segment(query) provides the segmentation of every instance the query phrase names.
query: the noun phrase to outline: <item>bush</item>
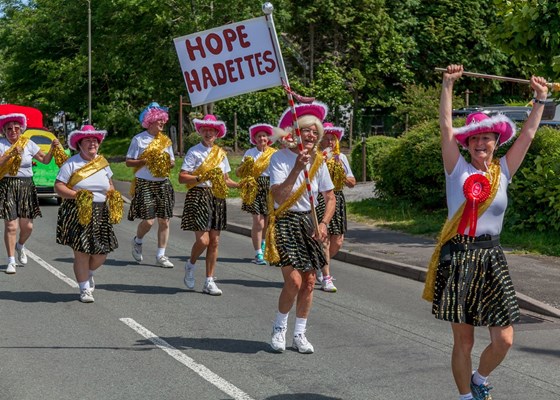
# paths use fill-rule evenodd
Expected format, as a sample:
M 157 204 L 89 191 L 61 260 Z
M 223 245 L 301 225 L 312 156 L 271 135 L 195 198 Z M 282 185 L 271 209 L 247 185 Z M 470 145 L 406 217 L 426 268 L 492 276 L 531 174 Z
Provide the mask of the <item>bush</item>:
M 379 180 L 376 180 L 376 188 L 383 197 L 410 201 L 425 209 L 440 209 L 445 206 L 445 179 L 442 161 L 438 121 L 430 121 L 418 125 L 398 139 L 398 143 L 379 162 Z
M 193 132 L 185 136 L 184 143 L 184 149 L 185 155 L 188 150 L 189 149 L 194 146 L 201 142 L 201 137 L 197 132 Z
M 368 137 L 365 142 L 366 144 L 366 180 L 372 180 L 376 181 L 381 178 L 378 172 L 380 162 L 391 150 L 398 143 L 396 138 L 379 135 Z M 363 181 L 363 158 L 362 156 L 363 142 L 361 142 L 354 146 L 351 155 L 351 169 L 357 181 Z

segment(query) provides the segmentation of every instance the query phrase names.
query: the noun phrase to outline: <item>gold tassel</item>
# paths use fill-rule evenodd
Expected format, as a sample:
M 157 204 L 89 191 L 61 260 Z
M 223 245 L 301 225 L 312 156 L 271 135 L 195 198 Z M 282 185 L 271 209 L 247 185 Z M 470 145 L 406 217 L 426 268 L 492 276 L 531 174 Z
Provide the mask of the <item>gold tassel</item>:
M 77 190 L 76 197 L 76 201 L 78 212 L 78 220 L 80 224 L 84 226 L 88 225 L 91 221 L 92 217 L 93 197 L 93 193 L 85 189 Z
M 69 158 L 67 154 L 64 151 L 61 146 L 55 146 L 52 150 L 52 156 L 54 157 L 56 165 L 60 168 L 63 163 Z
M 19 168 L 21 164 L 22 158 L 20 153 L 14 150 L 12 158 L 13 161 L 10 166 L 8 170 L 8 175 L 15 176 L 18 172 Z
M 109 222 L 112 224 L 117 224 L 121 222 L 123 215 L 124 202 L 121 195 L 119 191 L 112 189 L 114 190 L 109 190 L 106 194 L 107 200 L 107 204 L 109 212 Z
M 255 201 L 258 189 L 257 182 L 253 176 L 247 176 L 240 181 L 239 184 L 240 193 L 243 204 L 251 205 Z
M 216 198 L 223 199 L 227 198 L 229 190 L 225 182 L 224 174 L 220 167 L 216 167 L 202 174 L 200 180 L 202 182 L 211 181 L 212 185 L 211 189 L 213 194 Z
M 147 167 L 151 174 L 155 177 L 163 178 L 168 177 L 171 169 L 170 155 L 166 152 L 157 153 L 153 152 L 149 152 L 145 157 L 147 163 Z M 143 152 L 146 153 L 147 151 Z
M 332 158 L 326 162 L 329 173 L 333 182 L 335 191 L 339 191 L 343 189 L 346 178 L 346 174 L 343 167 L 341 163 Z
M 241 178 L 245 178 L 252 175 L 254 166 L 254 161 L 253 157 L 247 156 L 237 170 L 237 176 Z
M 276 213 L 277 210 L 274 210 L 274 203 L 273 196 L 269 190 L 268 199 L 268 208 L 269 212 L 268 221 L 268 225 L 266 233 L 266 244 L 265 248 L 264 257 L 270 264 L 276 264 L 280 262 L 280 257 L 277 249 L 276 238 L 276 231 L 275 227 Z

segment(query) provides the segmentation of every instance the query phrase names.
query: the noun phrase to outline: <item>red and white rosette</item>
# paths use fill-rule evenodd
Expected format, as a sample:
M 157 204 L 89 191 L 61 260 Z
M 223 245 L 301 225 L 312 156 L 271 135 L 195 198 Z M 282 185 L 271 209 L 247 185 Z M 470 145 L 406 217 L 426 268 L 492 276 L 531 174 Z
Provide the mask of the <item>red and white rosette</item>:
M 466 200 L 465 206 L 459 224 L 457 232 L 463 235 L 468 235 L 465 231 L 470 226 L 468 236 L 475 237 L 478 217 L 478 209 L 479 205 L 487 200 L 491 193 L 491 183 L 485 175 L 476 173 L 468 177 L 464 183 L 463 190 Z

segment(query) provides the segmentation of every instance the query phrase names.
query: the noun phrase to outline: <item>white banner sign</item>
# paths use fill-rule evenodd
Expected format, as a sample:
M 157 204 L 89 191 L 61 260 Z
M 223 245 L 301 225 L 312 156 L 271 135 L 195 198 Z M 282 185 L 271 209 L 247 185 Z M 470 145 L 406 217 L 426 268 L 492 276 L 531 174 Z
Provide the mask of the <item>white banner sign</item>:
M 265 16 L 173 39 L 192 106 L 196 106 L 238 95 L 281 85 L 279 63 L 277 59 L 271 35 Z

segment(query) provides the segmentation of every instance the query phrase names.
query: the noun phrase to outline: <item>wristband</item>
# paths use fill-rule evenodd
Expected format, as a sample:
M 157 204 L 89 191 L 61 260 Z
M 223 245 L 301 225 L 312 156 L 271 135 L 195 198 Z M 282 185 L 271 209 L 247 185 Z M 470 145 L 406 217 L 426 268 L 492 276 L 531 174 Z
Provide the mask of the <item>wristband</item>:
M 546 104 L 546 100 L 541 100 L 535 97 L 534 99 L 533 97 L 533 103 L 541 104 L 545 105 L 543 104 Z

